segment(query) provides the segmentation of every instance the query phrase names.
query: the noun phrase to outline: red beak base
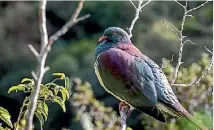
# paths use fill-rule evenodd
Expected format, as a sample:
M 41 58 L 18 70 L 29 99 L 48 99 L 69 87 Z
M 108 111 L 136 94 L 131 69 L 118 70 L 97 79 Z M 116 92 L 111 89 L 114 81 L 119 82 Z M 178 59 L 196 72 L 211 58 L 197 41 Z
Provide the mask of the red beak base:
M 103 41 L 108 39 L 108 37 L 107 36 L 103 36 L 101 37 L 100 37 L 98 41 L 99 43 L 103 42 Z

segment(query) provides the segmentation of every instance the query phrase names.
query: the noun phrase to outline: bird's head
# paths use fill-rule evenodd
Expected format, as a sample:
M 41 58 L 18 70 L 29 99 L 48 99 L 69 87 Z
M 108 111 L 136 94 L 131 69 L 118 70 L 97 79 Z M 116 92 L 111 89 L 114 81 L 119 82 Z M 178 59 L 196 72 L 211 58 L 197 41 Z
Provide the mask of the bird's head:
M 100 43 L 104 41 L 106 41 L 107 44 L 108 42 L 115 43 L 131 43 L 128 33 L 122 29 L 118 27 L 111 27 L 107 28 L 104 32 L 103 36 L 99 38 L 98 42 L 99 40 L 99 44 Z
M 123 44 L 131 44 L 131 41 L 127 32 L 126 32 L 122 29 L 118 27 L 110 27 L 108 28 L 104 31 L 104 32 L 103 36 L 98 39 L 100 40 L 98 40 L 100 44 L 98 45 L 96 49 L 95 56 L 96 57 L 103 52 L 111 48 L 113 48 L 118 45 Z

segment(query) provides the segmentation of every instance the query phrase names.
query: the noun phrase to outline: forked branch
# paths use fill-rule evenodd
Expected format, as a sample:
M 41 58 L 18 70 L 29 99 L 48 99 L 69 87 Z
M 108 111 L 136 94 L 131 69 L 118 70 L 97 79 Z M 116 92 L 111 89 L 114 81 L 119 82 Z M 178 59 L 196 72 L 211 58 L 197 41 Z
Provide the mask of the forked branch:
M 177 79 L 178 75 L 179 67 L 180 69 L 181 64 L 183 64 L 182 60 L 183 54 L 183 48 L 186 43 L 190 43 L 195 44 L 192 40 L 186 39 L 188 40 L 184 40 L 188 37 L 186 36 L 184 36 L 183 33 L 185 23 L 186 19 L 188 16 L 194 18 L 193 16 L 189 14 L 191 12 L 200 8 L 204 6 L 208 1 L 206 1 L 200 5 L 194 8 L 188 10 L 187 8 L 188 4 L 188 1 L 186 0 L 185 5 L 183 5 L 179 2 L 176 0 L 175 1 L 176 3 L 183 8 L 184 13 L 183 14 L 180 30 L 178 29 L 172 24 L 170 25 L 173 25 L 173 28 L 169 27 L 170 26 L 165 25 L 166 27 L 173 31 L 173 33 L 175 33 L 178 38 L 178 39 L 180 43 L 180 45 L 178 55 L 178 60 L 175 68 L 174 71 L 171 85 L 178 86 L 192 86 L 200 82 L 200 80 L 209 72 L 205 73 L 195 81 L 192 82 L 188 84 L 177 84 L 175 83 Z M 214 61 L 211 61 L 211 63 L 207 70 L 208 71 L 210 70 L 213 64 L 212 62 Z M 176 29 L 173 29 L 174 28 Z
M 53 43 L 55 41 L 61 36 L 67 32 L 69 28 L 70 28 L 77 23 L 89 17 L 90 16 L 89 14 L 78 18 L 79 14 L 83 7 L 84 0 L 82 0 L 80 1 L 78 6 L 71 18 L 63 27 L 52 36 L 51 36 L 49 40 L 48 41 L 48 36 L 46 24 L 46 5 L 47 1 L 45 0 L 39 2 L 39 10 L 38 8 L 39 14 L 39 26 L 41 38 L 41 46 L 39 54 L 32 45 L 29 45 L 30 50 L 32 51 L 35 56 L 37 60 L 37 65 L 36 72 L 32 71 L 32 75 L 36 82 L 35 85 L 34 91 L 32 92 L 30 102 L 31 100 L 29 107 L 27 111 L 26 124 L 25 130 L 32 130 L 33 122 L 33 118 L 36 108 L 38 99 L 39 91 L 40 93 L 40 88 L 44 75 L 49 69 L 49 67 L 45 66 L 46 59 Z
M 138 3 L 137 8 L 136 6 L 132 0 L 130 0 L 131 4 L 134 6 L 135 10 L 135 16 L 131 23 L 130 27 L 128 28 L 128 32 L 130 39 L 132 36 L 132 31 L 137 20 L 138 20 L 140 13 L 140 12 L 142 9 L 144 7 L 152 1 L 150 0 L 149 0 L 145 3 L 143 5 L 143 0 L 139 0 Z

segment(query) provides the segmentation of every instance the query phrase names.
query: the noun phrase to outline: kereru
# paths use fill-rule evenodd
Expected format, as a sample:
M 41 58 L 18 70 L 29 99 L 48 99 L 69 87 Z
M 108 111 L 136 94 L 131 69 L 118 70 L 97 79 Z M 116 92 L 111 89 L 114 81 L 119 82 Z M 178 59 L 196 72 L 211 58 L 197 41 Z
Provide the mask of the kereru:
M 144 113 L 145 113 L 162 122 L 166 122 L 163 112 L 166 112 L 174 116 L 185 117 L 196 126 L 202 130 L 208 130 L 208 128 L 198 121 L 180 104 L 171 87 L 165 75 L 157 64 L 147 56 L 142 53 L 138 48 L 133 45 L 127 32 L 122 29 L 118 27 L 108 27 L 105 31 L 102 37 L 99 38 L 99 44 L 96 49 L 95 56 L 95 72 L 100 83 L 105 89 L 107 91 L 113 95 L 121 101 L 127 104 Z M 121 106 L 118 107 L 121 108 Z

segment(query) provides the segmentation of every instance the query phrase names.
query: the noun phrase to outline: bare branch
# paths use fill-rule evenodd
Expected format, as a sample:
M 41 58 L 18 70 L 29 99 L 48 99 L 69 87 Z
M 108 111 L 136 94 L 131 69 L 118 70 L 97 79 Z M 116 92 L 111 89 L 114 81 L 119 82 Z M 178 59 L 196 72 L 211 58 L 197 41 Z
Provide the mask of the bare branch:
M 198 6 L 187 11 L 187 13 L 189 13 L 202 7 L 207 3 L 208 3 L 208 0 L 207 1 Z
M 137 9 L 136 7 L 135 10 L 135 16 L 131 23 L 130 27 L 128 29 L 128 33 L 130 38 L 133 36 L 132 33 L 133 28 L 135 24 L 139 17 L 140 12 L 144 6 L 145 7 L 149 2 L 150 4 L 151 0 L 149 0 L 144 4 L 143 5 L 143 0 L 139 0 L 138 3 Z M 131 2 L 132 4 L 134 3 L 132 2 Z
M 139 14 L 141 9 L 139 8 L 141 7 L 141 3 L 139 0 L 138 5 L 138 6 L 136 10 L 134 19 L 133 19 L 129 28 L 128 27 L 128 32 L 131 39 L 132 36 L 132 31 L 135 24 L 139 17 Z
M 137 10 L 137 8 L 133 2 L 132 0 L 129 0 L 136 10 Z
M 178 71 L 180 67 L 180 65 L 184 62 L 181 62 L 182 58 L 183 49 L 184 43 L 183 45 L 182 41 L 180 41 L 180 45 L 179 52 L 178 62 L 174 70 L 173 77 L 172 84 L 174 84 L 176 80 L 178 75 Z
M 81 17 L 77 18 L 81 11 L 83 7 L 84 1 L 85 0 L 81 0 L 78 5 L 78 6 L 75 11 L 71 18 L 70 19 L 63 27 L 50 37 L 49 42 L 49 44 L 51 44 L 55 41 L 61 36 L 65 34 L 68 30 L 70 28 L 77 23 L 91 16 L 88 14 Z
M 39 59 L 39 54 L 35 48 L 30 44 L 28 46 L 33 53 L 37 59 L 38 60 L 39 60 L 38 57 Z
M 145 6 L 151 2 L 151 0 L 148 0 L 146 3 L 141 6 L 141 9 L 145 7 Z
M 127 114 L 129 110 L 128 106 L 123 106 L 121 111 L 120 109 L 121 123 L 121 127 L 122 129 L 120 130 L 126 130 L 126 126 L 127 128 L 126 124 Z
M 44 73 L 46 73 L 49 69 L 50 71 L 50 67 L 48 66 L 47 65 L 44 69 Z
M 33 71 L 31 71 L 31 73 L 33 77 L 37 82 L 38 78 L 35 72 Z
M 174 1 L 181 6 L 183 8 L 185 8 L 185 6 L 181 4 L 181 3 L 176 0 Z
M 37 82 L 36 80 L 35 88 L 31 95 L 31 101 L 28 109 L 26 121 L 26 125 L 25 130 L 32 130 L 34 111 L 35 113 L 38 98 L 40 89 L 40 86 L 44 75 L 44 71 L 45 61 L 47 56 L 47 52 L 45 55 L 40 55 L 41 58 L 39 62 L 38 60 L 37 66 L 37 70 L 36 74 L 38 78 Z M 45 0 L 39 2 L 39 27 L 41 35 L 41 47 L 40 54 L 41 54 L 48 43 L 48 38 L 46 24 L 46 12 L 45 14 L 46 9 L 46 5 L 47 1 Z
M 193 86 L 199 83 L 200 83 L 200 82 L 208 73 L 211 69 L 213 65 L 213 56 L 209 65 L 210 66 L 206 68 L 203 72 L 201 76 L 197 78 L 198 79 L 192 82 L 193 83 L 185 84 L 171 84 L 174 86 L 179 86 L 183 87 L 188 86 Z
M 213 52 L 205 46 L 204 46 L 207 51 L 212 55 L 213 55 Z
M 184 42 L 184 38 L 186 38 L 186 36 L 183 36 L 184 25 L 186 20 L 186 17 L 191 17 L 195 18 L 193 16 L 188 14 L 189 13 L 192 11 L 196 10 L 203 6 L 207 3 L 207 1 L 200 5 L 192 9 L 188 10 L 187 9 L 188 1 L 186 0 L 186 4 L 184 5 L 183 5 L 176 0 L 174 1 L 177 3 L 183 8 L 184 12 L 181 24 L 181 28 L 179 32 L 180 34 L 179 42 L 180 40 L 180 46 L 178 56 L 178 61 L 176 66 L 174 70 L 172 83 L 170 84 L 174 85 L 176 81 L 178 74 L 178 73 L 180 66 L 183 62 L 182 63 L 183 48 L 185 44 L 185 43 L 189 42 L 193 44 L 195 44 L 194 42 L 190 40 L 185 40 Z
M 173 25 L 174 28 L 176 29 L 176 31 L 172 28 L 171 27 L 165 24 L 165 21 L 163 21 L 163 26 L 167 27 L 169 29 L 176 35 L 177 38 L 180 39 L 180 36 L 179 36 L 180 34 L 178 35 L 178 33 L 177 32 L 179 32 L 179 30 L 174 25 L 170 23 L 170 25 Z M 176 32 L 176 31 L 178 31 Z
M 187 17 L 195 18 L 194 17 L 193 15 L 189 15 L 188 13 Z
M 166 58 L 162 58 L 162 62 L 161 67 L 160 69 L 166 68 L 164 67 L 166 63 L 168 63 L 172 62 L 174 58 L 174 54 L 172 54 L 170 61 L 164 62 L 164 59 Z
M 187 39 L 189 40 L 186 40 L 182 43 L 184 44 L 188 43 L 188 42 L 193 44 L 196 45 L 196 43 L 195 43 L 191 40 Z
M 177 30 L 175 31 L 179 32 L 178 28 L 173 24 L 170 22 L 169 21 L 170 26 L 172 26 Z
M 47 1 L 45 0 L 41 1 L 40 0 L 39 6 L 39 10 L 38 8 L 39 14 L 39 26 L 41 37 L 41 47 L 39 55 L 38 53 L 32 45 L 29 45 L 29 47 L 34 54 L 37 58 L 37 65 L 36 74 L 33 70 L 31 73 L 36 82 L 35 81 L 35 86 L 34 90 L 31 95 L 30 99 L 31 101 L 29 105 L 29 107 L 27 111 L 26 124 L 25 130 L 32 130 L 33 121 L 33 117 L 36 109 L 37 103 L 38 98 L 41 84 L 45 73 L 50 69 L 47 65 L 45 68 L 45 64 L 47 56 L 54 41 L 58 39 L 61 35 L 65 34 L 69 28 L 80 21 L 85 19 L 89 17 L 89 15 L 86 15 L 79 18 L 77 18 L 81 10 L 82 10 L 84 1 L 82 0 L 81 0 L 70 21 L 67 23 L 58 31 L 52 36 L 51 36 L 50 40 L 48 40 L 48 36 L 46 24 L 46 5 Z

